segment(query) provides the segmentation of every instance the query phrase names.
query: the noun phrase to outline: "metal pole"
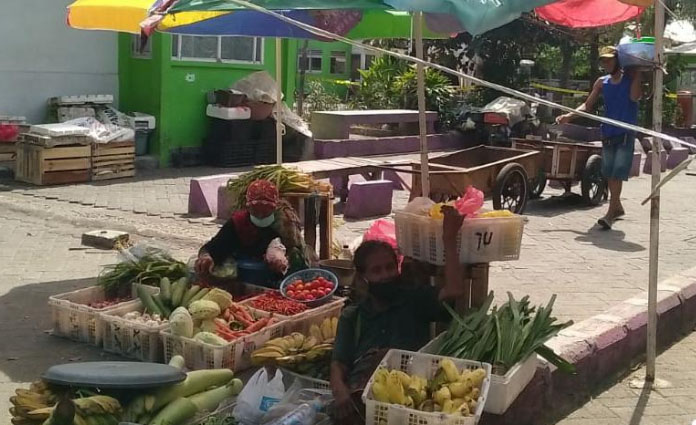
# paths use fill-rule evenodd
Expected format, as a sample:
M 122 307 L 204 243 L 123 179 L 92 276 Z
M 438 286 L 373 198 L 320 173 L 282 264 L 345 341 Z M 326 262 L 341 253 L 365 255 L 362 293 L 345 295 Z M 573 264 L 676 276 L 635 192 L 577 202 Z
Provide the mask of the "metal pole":
M 651 200 L 650 219 L 649 275 L 648 302 L 647 351 L 646 381 L 651 384 L 655 382 L 656 373 L 655 369 L 657 346 L 657 295 L 659 248 L 659 225 L 660 199 L 659 190 Z M 655 131 L 662 132 L 663 73 L 658 68 L 655 72 L 654 81 L 653 114 L 653 126 Z M 665 13 L 663 2 L 659 1 L 655 3 L 655 46 L 656 58 L 659 64 L 663 65 L 663 40 Z M 662 141 L 654 137 L 652 151 L 652 189 L 655 190 L 660 182 L 661 175 L 661 149 Z
M 282 164 L 283 138 L 284 127 L 282 121 L 282 43 L 282 39 L 277 36 L 275 45 L 276 79 L 277 96 L 276 107 L 276 164 Z
M 417 63 L 417 89 L 419 116 L 419 131 L 420 139 L 422 196 L 428 198 L 430 191 L 427 134 L 426 111 L 425 96 L 424 67 L 421 63 Z M 416 57 L 422 61 L 424 56 L 423 47 L 422 28 L 423 16 L 422 12 L 415 12 L 413 22 L 413 30 L 415 38 L 416 48 Z

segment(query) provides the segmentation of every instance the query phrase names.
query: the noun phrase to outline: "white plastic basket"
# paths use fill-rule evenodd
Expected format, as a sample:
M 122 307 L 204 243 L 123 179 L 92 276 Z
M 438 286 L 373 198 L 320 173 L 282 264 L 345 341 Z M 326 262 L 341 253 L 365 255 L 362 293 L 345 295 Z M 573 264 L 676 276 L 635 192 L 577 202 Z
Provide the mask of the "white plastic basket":
M 372 389 L 375 375 L 371 377 L 361 397 L 366 405 L 366 425 L 394 424 L 405 425 L 476 425 L 480 419 L 489 392 L 491 369 L 491 364 L 450 358 L 460 371 L 465 368 L 470 369 L 483 368 L 486 372 L 486 377 L 482 384 L 476 410 L 472 416 L 459 416 L 437 412 L 424 412 L 394 404 L 379 402 L 373 399 Z M 441 360 L 447 357 L 392 349 L 386 355 L 380 364 L 381 367 L 400 370 L 408 374 L 413 374 L 421 376 L 429 380 L 433 378 L 438 370 Z
M 341 312 L 345 303 L 345 298 L 339 297 L 333 297 L 332 300 L 321 306 L 304 312 L 294 316 L 289 317 L 286 326 L 286 333 L 299 332 L 308 336 L 310 327 L 314 324 L 319 325 L 327 318 L 340 317 Z
M 465 219 L 458 235 L 459 262 L 463 264 L 487 263 L 494 261 L 506 261 L 515 260 L 519 258 L 525 218 L 520 215 L 510 217 L 500 217 Z M 443 233 L 443 221 L 402 211 L 395 211 L 395 220 L 397 244 L 402 254 L 409 257 L 437 265 L 445 265 Z
M 106 313 L 101 313 L 100 317 L 103 324 L 103 350 L 147 362 L 161 362 L 163 358 L 163 352 L 162 341 L 160 337 L 160 331 L 170 328 L 168 322 L 158 326 L 149 326 L 130 320 L 123 319 L 123 315 L 134 311 L 143 312 L 144 308 L 140 300 L 136 300 L 135 303 L 118 307 Z
M 536 354 L 532 354 L 527 359 L 516 364 L 503 375 L 492 374 L 491 379 L 490 388 L 484 410 L 486 412 L 498 415 L 504 414 L 532 379 L 536 371 L 538 363 Z M 423 353 L 434 354 L 438 351 L 445 333 L 442 333 L 418 351 Z
M 286 388 L 292 385 L 293 381 L 298 381 L 300 386 L 304 388 L 327 390 L 331 390 L 330 382 L 300 374 L 284 368 L 281 368 L 284 378 L 287 378 L 286 384 Z
M 197 341 L 193 339 L 174 335 L 167 329 L 160 332 L 164 348 L 165 363 L 169 362 L 172 357 L 178 354 L 184 357 L 187 368 L 193 370 L 226 368 L 236 371 L 240 371 L 252 367 L 251 354 L 269 340 L 283 336 L 286 324 L 282 318 L 280 321 L 249 335 L 230 342 L 222 346 L 213 345 Z M 267 317 L 268 313 L 258 310 L 253 310 L 254 314 Z
M 103 325 L 99 314 L 127 305 L 136 306 L 137 299 L 100 309 L 90 307 L 86 304 L 93 302 L 98 302 L 106 300 L 105 292 L 101 286 L 89 287 L 48 297 L 48 304 L 52 311 L 53 335 L 67 338 L 75 341 L 88 343 L 100 347 L 102 343 Z

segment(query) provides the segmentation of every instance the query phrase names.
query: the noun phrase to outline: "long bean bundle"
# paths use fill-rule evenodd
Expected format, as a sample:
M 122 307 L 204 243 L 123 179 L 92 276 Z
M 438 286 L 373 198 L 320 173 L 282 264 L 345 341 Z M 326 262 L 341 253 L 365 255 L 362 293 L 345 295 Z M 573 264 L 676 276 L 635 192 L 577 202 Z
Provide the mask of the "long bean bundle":
M 162 278 L 166 277 L 171 281 L 175 281 L 183 277 L 187 276 L 188 272 L 186 264 L 175 259 L 163 252 L 157 251 L 152 251 L 138 258 L 130 257 L 119 263 L 105 266 L 97 280 L 98 285 L 103 286 L 107 297 L 124 296 L 130 294 L 131 284 L 136 283 L 153 286 L 158 286 Z
M 552 309 L 556 296 L 552 297 L 546 306 L 531 307 L 528 295 L 518 301 L 508 292 L 508 302 L 499 307 L 495 307 L 489 312 L 494 297 L 492 291 L 481 308 L 463 317 L 446 305 L 453 319 L 440 344 L 437 354 L 458 358 L 487 362 L 493 364 L 495 374 L 503 374 L 513 366 L 535 352 L 565 372 L 574 373 L 574 367 L 555 353 L 544 343 L 563 329 L 570 326 L 573 322 L 558 323 L 556 318 L 551 316 Z
M 237 178 L 229 180 L 227 187 L 236 203 L 235 208 L 243 208 L 245 203 L 245 196 L 247 188 L 253 181 L 261 179 L 268 180 L 275 184 L 280 193 L 294 192 L 297 193 L 305 193 L 313 191 L 314 181 L 311 176 L 305 173 L 278 165 L 257 166 L 252 171 L 239 175 Z

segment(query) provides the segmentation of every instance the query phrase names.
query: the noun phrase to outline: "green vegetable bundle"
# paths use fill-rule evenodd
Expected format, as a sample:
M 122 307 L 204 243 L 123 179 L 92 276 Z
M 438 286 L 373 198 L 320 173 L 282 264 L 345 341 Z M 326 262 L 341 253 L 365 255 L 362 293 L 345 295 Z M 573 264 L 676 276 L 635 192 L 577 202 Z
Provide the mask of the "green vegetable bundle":
M 132 282 L 152 286 L 159 286 L 161 279 L 166 277 L 173 282 L 188 275 L 188 270 L 186 264 L 176 260 L 164 252 L 157 250 L 152 250 L 139 258 L 131 257 L 117 264 L 105 266 L 97 280 L 97 284 L 104 288 L 107 297 L 121 297 L 130 295 Z
M 495 307 L 489 312 L 494 297 L 492 291 L 481 308 L 463 317 L 446 305 L 453 319 L 440 344 L 437 354 L 445 356 L 491 363 L 495 374 L 503 375 L 513 366 L 535 352 L 563 371 L 570 373 L 574 373 L 574 366 L 553 352 L 545 343 L 563 329 L 572 325 L 572 321 L 556 324 L 557 319 L 551 315 L 555 294 L 547 305 L 537 307 L 531 306 L 527 296 L 518 301 L 508 292 L 508 302 L 499 307 Z
M 278 165 L 257 166 L 253 171 L 242 174 L 236 178 L 229 180 L 227 187 L 237 204 L 233 206 L 238 209 L 244 208 L 245 204 L 245 197 L 248 186 L 254 181 L 259 179 L 268 180 L 275 184 L 280 193 L 305 193 L 313 191 L 314 181 L 310 175 Z

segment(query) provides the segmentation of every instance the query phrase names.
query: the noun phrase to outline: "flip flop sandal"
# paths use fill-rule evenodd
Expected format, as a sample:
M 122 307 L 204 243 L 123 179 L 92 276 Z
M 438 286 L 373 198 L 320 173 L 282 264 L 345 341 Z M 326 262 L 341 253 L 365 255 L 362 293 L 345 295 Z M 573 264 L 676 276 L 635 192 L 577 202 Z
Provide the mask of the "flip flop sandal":
M 612 226 L 612 221 L 609 219 L 605 217 L 603 217 L 598 220 L 598 224 L 604 229 L 602 230 L 610 230 Z

